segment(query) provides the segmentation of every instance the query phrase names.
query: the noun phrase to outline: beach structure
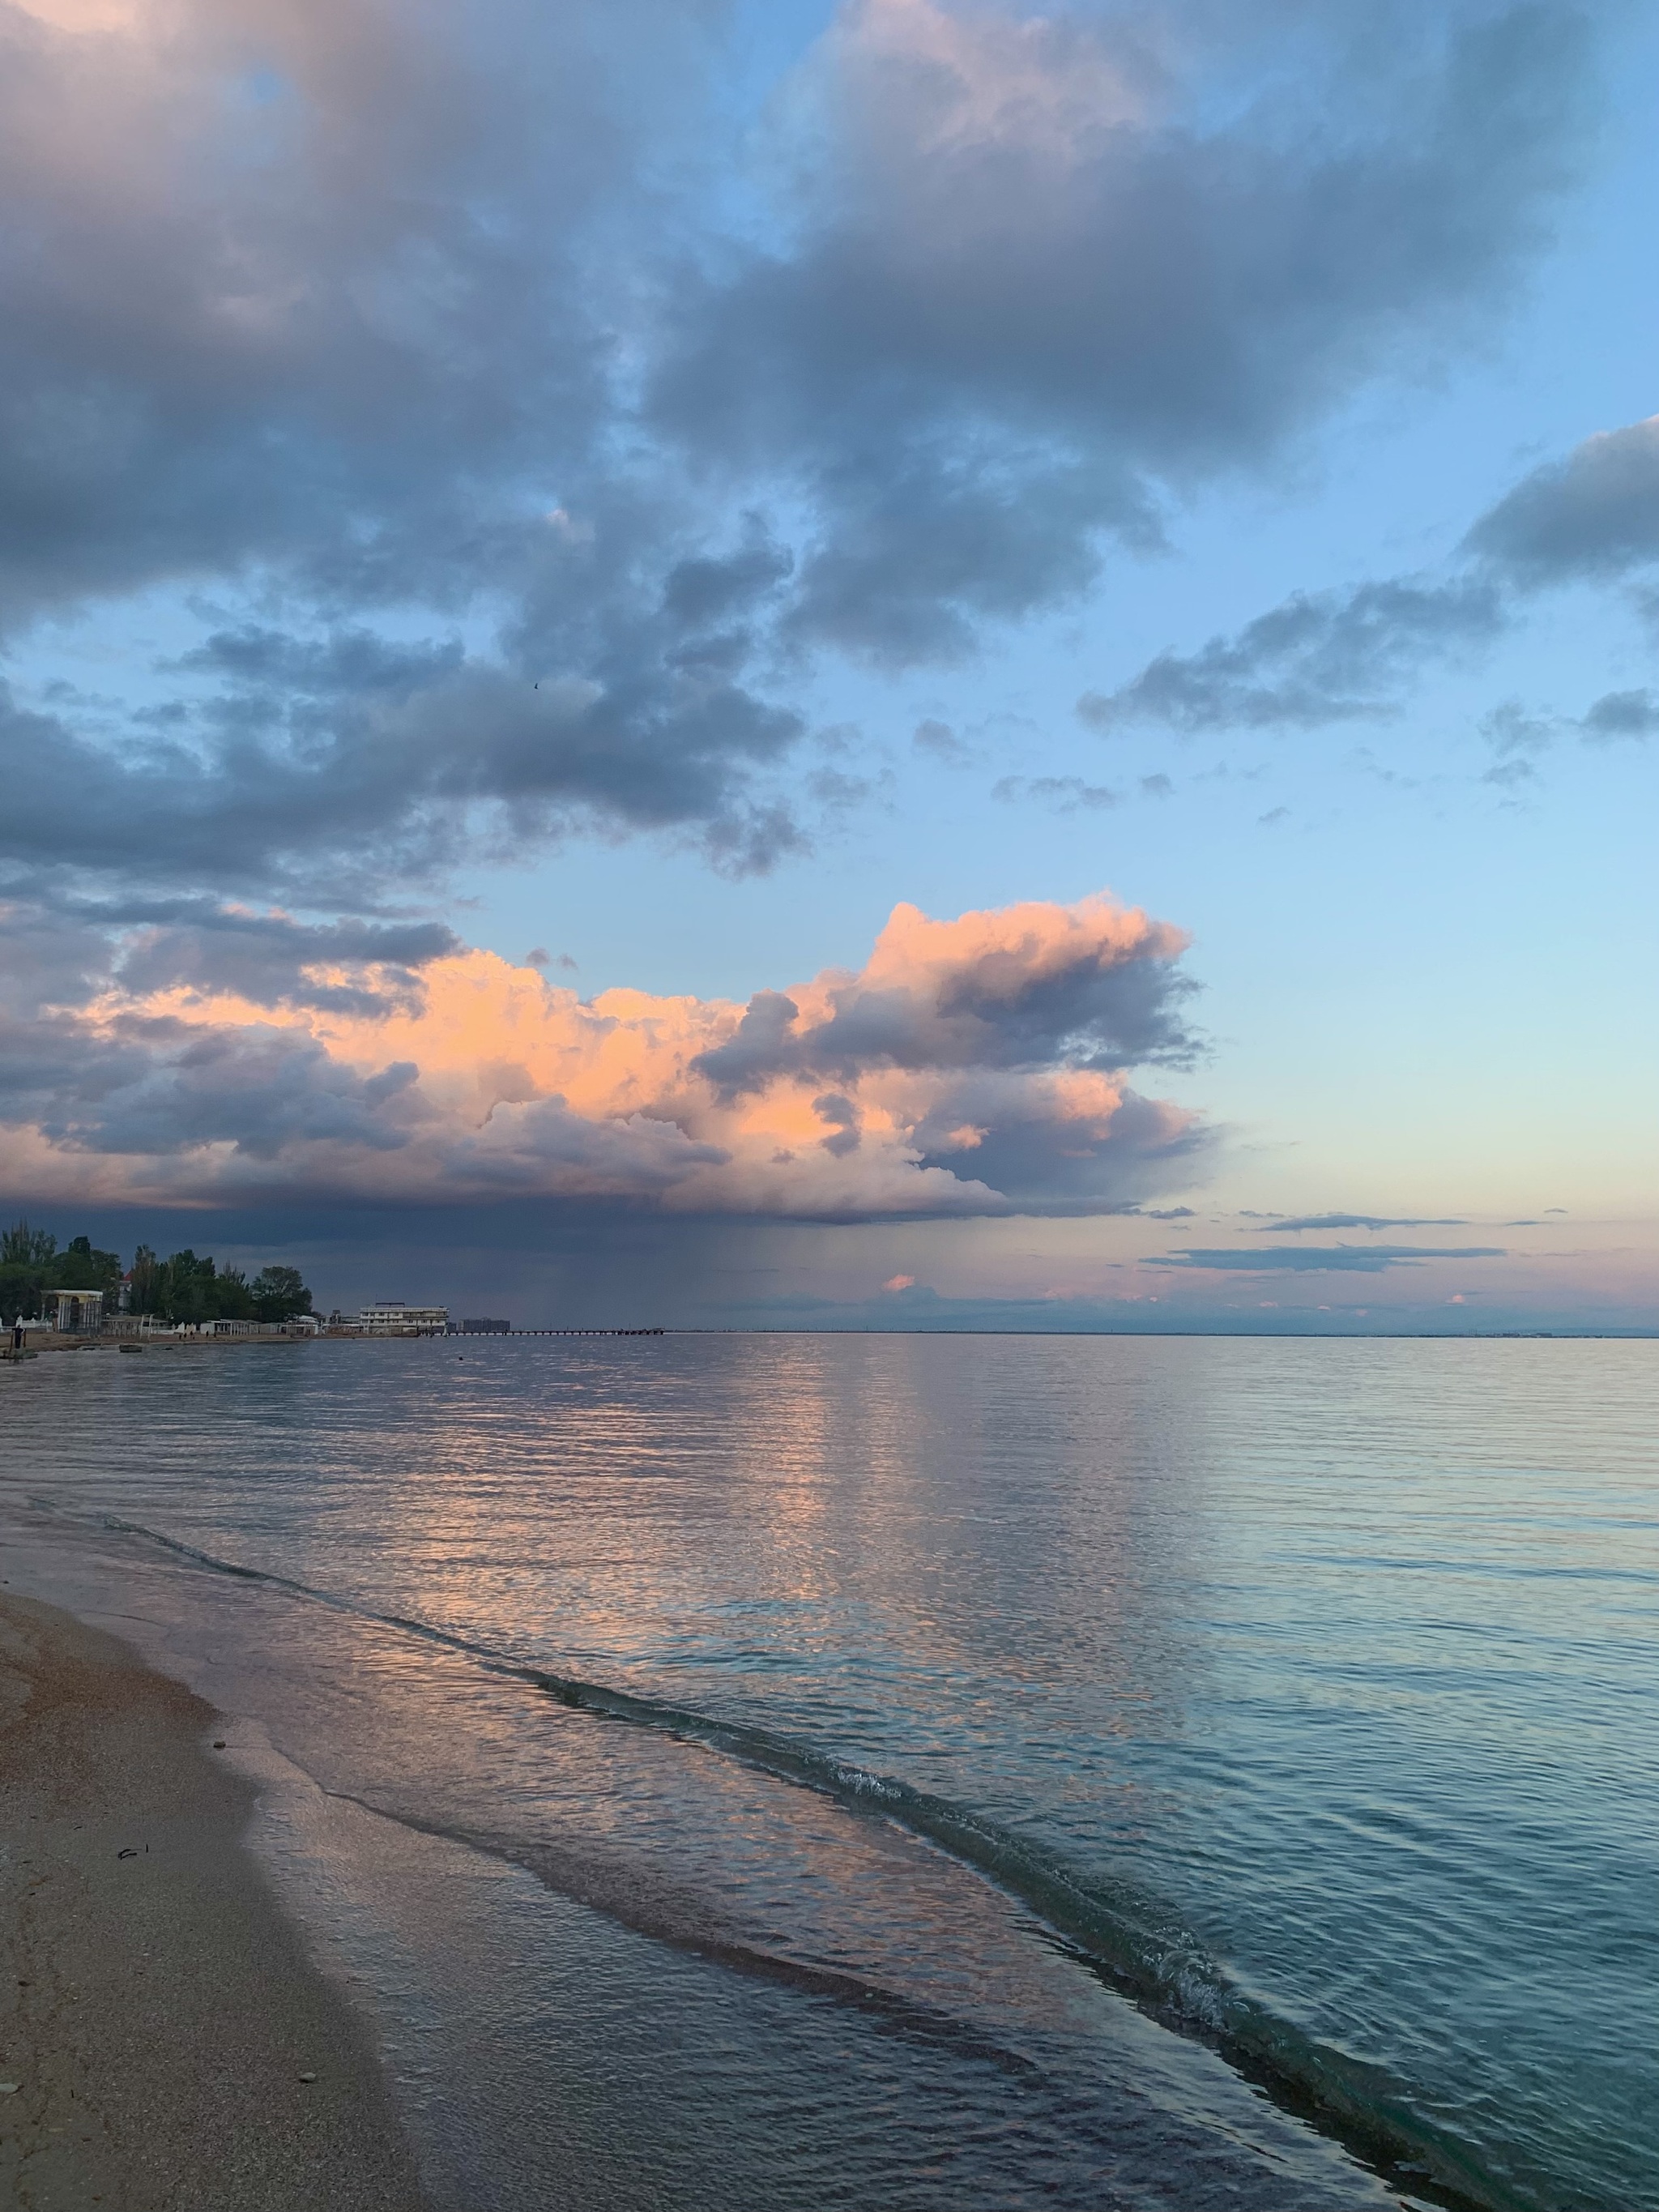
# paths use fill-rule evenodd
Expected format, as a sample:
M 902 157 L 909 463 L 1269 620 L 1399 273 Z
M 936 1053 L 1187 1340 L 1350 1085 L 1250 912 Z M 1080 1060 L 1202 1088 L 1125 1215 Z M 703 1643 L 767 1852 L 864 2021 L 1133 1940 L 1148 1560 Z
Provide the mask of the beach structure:
M 266 1322 L 244 1317 L 220 1318 L 194 1325 L 196 1334 L 216 1338 L 261 1336 L 276 1334 L 287 1336 L 313 1336 L 320 1334 L 320 1324 L 314 1316 L 298 1315 L 281 1322 Z
M 60 1334 L 82 1335 L 100 1334 L 103 1326 L 104 1293 L 100 1291 L 50 1291 L 46 1293 L 46 1316 L 54 1329 Z
M 368 1334 L 411 1335 L 447 1334 L 450 1324 L 448 1309 L 440 1306 L 415 1306 L 398 1299 L 384 1299 L 364 1308 L 356 1317 L 356 1327 Z
M 512 1324 L 507 1319 L 483 1317 L 463 1318 L 453 1328 L 453 1333 L 467 1335 L 495 1334 L 511 1334 Z

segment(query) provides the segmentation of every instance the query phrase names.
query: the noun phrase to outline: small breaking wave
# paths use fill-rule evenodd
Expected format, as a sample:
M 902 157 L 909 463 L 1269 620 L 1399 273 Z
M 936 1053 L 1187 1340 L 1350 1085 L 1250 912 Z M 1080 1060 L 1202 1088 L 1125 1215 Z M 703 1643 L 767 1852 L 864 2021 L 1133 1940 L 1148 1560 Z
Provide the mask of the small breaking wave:
M 970 1808 L 783 1734 L 525 1662 L 486 1644 L 405 1615 L 386 1613 L 271 1571 L 230 1561 L 139 1523 L 100 1516 L 103 1529 L 141 1539 L 203 1570 L 272 1589 L 460 1654 L 496 1675 L 525 1684 L 568 1710 L 688 1741 L 831 1799 L 852 1814 L 890 1820 L 981 1875 L 1024 1907 L 1049 1938 L 1163 2026 L 1209 2045 L 1277 2103 L 1342 2143 L 1409 2199 L 1434 2202 L 1454 2212 L 1522 2212 L 1527 2203 L 1492 2176 L 1459 2140 L 1417 2112 L 1395 2078 L 1308 2035 L 1237 1986 L 1177 1913 L 1133 1884 L 1080 1868 Z

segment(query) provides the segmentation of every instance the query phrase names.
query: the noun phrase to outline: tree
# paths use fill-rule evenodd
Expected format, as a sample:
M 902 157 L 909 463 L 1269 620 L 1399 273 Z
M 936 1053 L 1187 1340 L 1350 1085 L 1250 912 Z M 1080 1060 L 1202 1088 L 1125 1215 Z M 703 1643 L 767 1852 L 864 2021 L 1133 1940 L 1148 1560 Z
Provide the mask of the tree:
M 0 1265 L 44 1267 L 52 1261 L 57 1251 L 56 1238 L 50 1232 L 32 1231 L 27 1219 L 20 1219 L 12 1228 L 0 1234 Z
M 86 1236 L 74 1237 L 64 1253 L 57 1255 L 51 1267 L 52 1288 L 102 1291 L 112 1302 L 119 1285 L 122 1273 L 118 1254 L 95 1249 Z
M 250 1284 L 242 1270 L 229 1267 L 220 1271 L 211 1255 L 198 1255 L 188 1247 L 161 1261 L 149 1248 L 140 1247 L 135 1255 L 131 1275 L 131 1310 L 175 1322 L 194 1323 L 224 1319 L 253 1319 L 280 1322 L 312 1310 L 312 1295 L 295 1269 L 269 1266 Z
M 295 1268 L 268 1265 L 251 1284 L 243 1270 L 230 1266 L 220 1271 L 214 1259 L 187 1248 L 162 1260 L 147 1245 L 139 1245 L 134 1255 L 130 1283 L 130 1311 L 173 1322 L 198 1323 L 228 1318 L 280 1322 L 312 1311 L 312 1295 Z M 52 1290 L 103 1291 L 112 1309 L 122 1279 L 119 1255 L 94 1248 L 88 1237 L 78 1236 L 60 1253 L 55 1237 L 21 1220 L 0 1235 L 0 1317 L 40 1316 L 46 1293 Z
M 130 1310 L 134 1315 L 150 1316 L 159 1313 L 158 1292 L 161 1267 L 152 1248 L 141 1244 L 136 1249 L 131 1274 Z
M 33 1318 L 40 1315 L 49 1276 L 57 1251 L 56 1238 L 48 1232 L 32 1230 L 27 1220 L 21 1219 L 0 1236 L 0 1315 Z
M 295 1268 L 267 1264 L 250 1286 L 253 1309 L 258 1319 L 266 1322 L 282 1322 L 312 1312 L 312 1294 Z
M 27 1220 L 20 1220 L 0 1235 L 0 1315 L 33 1317 L 42 1315 L 48 1292 L 58 1290 L 102 1291 L 112 1304 L 121 1275 L 118 1255 L 94 1249 L 86 1236 L 76 1237 L 62 1253 L 52 1233 L 32 1229 Z

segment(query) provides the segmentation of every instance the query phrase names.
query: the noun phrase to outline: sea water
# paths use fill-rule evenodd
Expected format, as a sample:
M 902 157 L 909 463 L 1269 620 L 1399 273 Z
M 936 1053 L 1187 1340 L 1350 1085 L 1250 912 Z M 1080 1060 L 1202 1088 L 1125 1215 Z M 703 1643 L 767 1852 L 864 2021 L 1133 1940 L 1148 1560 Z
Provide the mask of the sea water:
M 1357 2207 L 1395 2202 L 1611 2212 L 1658 2207 L 1659 1346 L 1653 1343 L 690 1335 L 619 1340 L 427 1340 L 43 1358 L 1 1377 L 9 1579 L 105 1620 L 234 1715 L 234 1748 L 268 1785 L 260 1843 L 281 1889 L 380 2027 L 437 2201 L 459 2207 Z

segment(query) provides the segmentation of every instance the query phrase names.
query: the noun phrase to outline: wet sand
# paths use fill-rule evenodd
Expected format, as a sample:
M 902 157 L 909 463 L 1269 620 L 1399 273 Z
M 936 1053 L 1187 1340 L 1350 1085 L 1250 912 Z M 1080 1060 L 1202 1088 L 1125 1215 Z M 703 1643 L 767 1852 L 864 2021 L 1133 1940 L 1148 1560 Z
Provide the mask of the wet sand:
M 42 2212 L 419 2212 L 423 2203 L 370 2039 L 341 1996 L 310 1964 L 242 1843 L 252 1792 L 212 1751 L 216 1716 L 186 1689 L 147 1670 L 123 1644 L 46 1606 L 0 1593 L 0 2205 Z

